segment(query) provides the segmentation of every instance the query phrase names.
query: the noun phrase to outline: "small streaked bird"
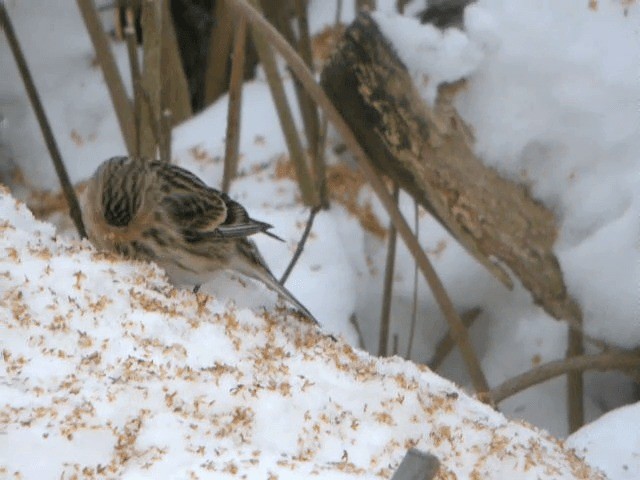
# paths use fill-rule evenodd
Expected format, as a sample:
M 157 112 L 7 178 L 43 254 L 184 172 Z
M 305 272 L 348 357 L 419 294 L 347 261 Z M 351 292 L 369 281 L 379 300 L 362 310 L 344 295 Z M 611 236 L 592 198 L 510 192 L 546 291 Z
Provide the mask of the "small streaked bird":
M 278 238 L 267 230 L 273 227 L 267 223 L 252 219 L 244 208 L 224 193 L 209 187 L 195 175 L 183 168 L 163 162 L 121 156 L 109 159 L 101 164 L 89 181 L 82 198 L 83 217 L 90 240 L 97 248 L 114 251 L 131 258 L 155 262 L 164 269 L 174 283 L 195 285 L 196 289 L 210 278 L 213 272 L 225 269 L 235 271 L 260 281 L 291 303 L 313 322 L 318 323 L 313 316 L 272 274 L 255 245 L 248 237 L 259 232 Z

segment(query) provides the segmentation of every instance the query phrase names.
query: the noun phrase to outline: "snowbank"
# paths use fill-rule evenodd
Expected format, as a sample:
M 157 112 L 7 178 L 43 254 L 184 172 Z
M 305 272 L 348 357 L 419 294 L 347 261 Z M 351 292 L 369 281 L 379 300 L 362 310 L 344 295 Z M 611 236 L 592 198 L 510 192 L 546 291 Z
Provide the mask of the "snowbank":
M 0 341 L 4 370 L 0 393 L 4 403 L 0 420 L 0 473 L 26 479 L 82 477 L 87 478 L 308 478 L 312 476 L 327 479 L 390 477 L 408 448 L 415 447 L 434 453 L 442 464 L 439 478 L 552 479 L 602 478 L 553 438 L 529 426 L 510 421 L 428 370 L 397 358 L 381 360 L 354 349 L 339 339 L 336 343 L 315 328 L 284 312 L 236 310 L 209 296 L 171 287 L 160 270 L 149 264 L 127 262 L 112 255 L 96 252 L 87 244 L 53 237 L 53 227 L 34 220 L 29 211 L 4 190 L 0 191 L 0 293 Z

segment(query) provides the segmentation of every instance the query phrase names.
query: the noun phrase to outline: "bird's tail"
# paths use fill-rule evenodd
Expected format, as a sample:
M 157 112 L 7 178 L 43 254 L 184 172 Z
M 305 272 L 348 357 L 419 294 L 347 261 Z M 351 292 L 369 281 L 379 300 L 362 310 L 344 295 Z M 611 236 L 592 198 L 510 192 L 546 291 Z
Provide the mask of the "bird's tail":
M 319 325 L 318 321 L 304 305 L 285 287 L 279 282 L 271 272 L 255 244 L 250 239 L 244 239 L 236 243 L 239 250 L 238 260 L 233 268 L 243 274 L 258 280 L 265 284 L 269 288 L 277 293 L 288 301 L 305 316 L 315 323 Z

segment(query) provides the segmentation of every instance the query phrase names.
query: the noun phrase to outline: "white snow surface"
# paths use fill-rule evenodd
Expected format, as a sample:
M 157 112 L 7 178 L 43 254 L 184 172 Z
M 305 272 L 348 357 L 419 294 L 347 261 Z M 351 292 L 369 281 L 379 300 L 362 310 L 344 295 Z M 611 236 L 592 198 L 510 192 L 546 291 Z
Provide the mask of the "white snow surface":
M 0 322 L 4 373 L 0 385 L 3 406 L 0 418 L 0 472 L 6 477 L 30 479 L 55 478 L 294 478 L 389 478 L 410 446 L 434 453 L 441 461 L 440 478 L 551 479 L 603 478 L 552 437 L 527 425 L 510 421 L 429 370 L 399 358 L 378 359 L 320 333 L 317 328 L 282 313 L 258 314 L 246 309 L 234 310 L 212 297 L 169 286 L 163 273 L 154 265 L 124 261 L 114 255 L 97 252 L 86 243 L 54 237 L 52 225 L 40 223 L 4 189 L 0 191 L 0 251 Z
M 600 469 L 611 479 L 626 480 L 636 480 L 640 471 L 640 429 L 637 428 L 640 423 L 640 402 L 619 408 L 604 415 L 599 419 L 585 426 L 570 436 L 565 444 L 579 453 L 589 458 L 589 462 Z
M 0 250 L 1 316 L 0 349 L 12 352 L 0 369 L 1 402 L 19 410 L 1 410 L 9 432 L 0 426 L 0 456 L 14 443 L 24 452 L 13 467 L 74 472 L 78 465 L 120 468 L 116 476 L 146 477 L 145 461 L 178 477 L 214 457 L 214 479 L 250 470 L 260 479 L 272 472 L 282 478 L 300 478 L 317 468 L 324 478 L 390 475 L 413 438 L 435 453 L 458 448 L 433 433 L 442 423 L 421 425 L 419 434 L 404 416 L 422 404 L 409 394 L 409 408 L 387 398 L 388 412 L 405 419 L 377 430 L 362 404 L 386 390 L 399 388 L 388 372 L 400 373 L 429 391 L 436 381 L 436 398 L 455 387 L 399 359 L 376 361 L 361 353 L 347 353 L 283 312 L 262 318 L 255 312 L 273 312 L 276 296 L 253 282 L 224 273 L 204 287 L 206 320 L 193 313 L 204 299 L 166 285 L 161 271 L 148 265 L 123 262 L 71 242 L 74 233 L 38 223 L 3 192 L 0 213 L 5 250 Z M 582 307 L 588 334 L 624 348 L 640 345 L 640 82 L 640 4 L 626 1 L 587 1 L 481 0 L 465 10 L 465 29 L 439 31 L 394 13 L 395 1 L 380 1 L 375 16 L 407 65 L 426 101 L 432 101 L 438 84 L 466 78 L 467 84 L 455 101 L 459 111 L 474 131 L 476 154 L 507 177 L 522 182 L 557 215 L 560 236 L 555 248 L 570 292 Z M 5 1 L 30 64 L 72 180 L 84 180 L 103 159 L 125 152 L 113 110 L 75 1 Z M 421 210 L 418 235 L 459 312 L 478 307 L 482 312 L 469 332 L 491 387 L 544 362 L 564 357 L 567 327 L 546 315 L 520 286 L 508 293 L 433 220 Z M 377 352 L 386 241 L 368 231 L 342 204 L 334 201 L 330 210 L 321 212 L 287 287 L 316 315 L 325 330 L 356 347 L 359 339 L 349 319 L 355 314 L 367 350 Z M 275 174 L 287 151 L 262 73 L 244 86 L 240 171 L 229 192 L 256 218 L 270 222 L 286 243 L 256 236 L 258 246 L 277 277 L 285 269 L 308 218 L 294 181 Z M 55 190 L 59 186 L 4 37 L 0 37 L 0 179 L 10 163 L 19 166 L 28 186 Z M 228 98 L 224 97 L 194 118 L 173 129 L 173 161 L 191 170 L 212 186 L 220 185 Z M 527 390 L 499 404 L 509 418 L 524 419 L 560 437 L 567 436 L 564 378 L 559 378 Z M 397 338 L 397 353 L 407 356 L 415 266 L 403 243 L 398 242 L 390 338 Z M 181 429 L 188 423 L 174 407 L 192 415 L 200 393 L 209 399 L 203 415 L 218 422 L 216 432 L 235 421 L 232 408 L 252 407 L 247 436 L 267 454 L 249 462 L 250 446 L 231 434 L 217 454 L 202 419 L 194 420 L 193 443 Z M 633 384 L 621 374 L 585 374 L 587 422 L 637 398 Z M 447 326 L 423 280 L 419 277 L 416 332 L 409 358 L 421 363 L 428 361 Z M 595 441 L 588 426 L 571 436 L 571 445 L 613 479 L 640 478 L 637 462 L 618 462 L 617 452 Z M 505 420 L 461 394 L 439 421 L 506 425 L 508 441 L 518 444 Z M 253 364 L 271 339 L 287 353 L 273 360 L 297 373 L 273 380 L 290 385 L 290 396 L 264 387 L 265 369 Z M 486 433 L 478 436 L 460 427 L 466 449 L 446 468 L 462 477 L 482 465 L 480 451 L 492 442 Z M 335 1 L 310 3 L 310 26 L 315 33 L 335 22 Z M 469 383 L 461 357 L 454 351 L 438 372 L 462 385 Z M 274 400 L 274 412 L 259 414 L 244 386 L 234 396 L 228 391 L 241 384 L 252 386 L 259 398 Z M 389 221 L 368 186 L 357 191 L 360 206 L 370 205 L 382 225 Z M 358 374 L 335 366 L 355 358 L 356 369 L 376 369 L 375 381 L 357 386 Z M 598 420 L 597 431 L 623 436 L 615 412 Z M 320 432 L 299 420 L 298 398 L 307 403 Z M 515 478 L 511 465 L 491 461 L 493 478 Z M 345 408 L 367 427 L 350 432 L 341 420 Z M 128 84 L 126 48 L 114 42 L 113 51 Z M 330 148 L 340 140 L 330 131 L 328 161 L 350 163 L 349 155 L 335 156 Z M 297 450 L 297 438 L 312 439 L 313 456 L 307 458 Z M 638 459 L 640 447 L 632 435 L 629 439 L 623 458 Z M 408 220 L 414 217 L 414 201 L 402 194 L 400 205 Z M 320 357 L 312 361 L 295 345 L 302 337 Z M 353 1 L 343 1 L 342 21 L 353 20 Z M 319 383 L 308 397 L 297 374 Z M 84 398 L 102 407 L 85 412 Z M 350 462 L 365 472 L 338 470 Z M 422 2 L 413 0 L 405 11 L 416 12 Z M 239 449 L 243 463 L 233 463 L 233 449 Z M 283 422 L 258 423 L 266 414 Z M 287 432 L 287 421 L 299 428 L 298 433 Z M 207 459 L 196 452 L 203 440 Z M 39 449 L 50 449 L 48 455 L 33 456 Z M 229 347 L 243 331 L 239 347 Z M 285 87 L 294 105 L 290 80 Z M 69 425 L 77 430 L 64 441 Z M 325 447 L 325 438 L 340 439 Z

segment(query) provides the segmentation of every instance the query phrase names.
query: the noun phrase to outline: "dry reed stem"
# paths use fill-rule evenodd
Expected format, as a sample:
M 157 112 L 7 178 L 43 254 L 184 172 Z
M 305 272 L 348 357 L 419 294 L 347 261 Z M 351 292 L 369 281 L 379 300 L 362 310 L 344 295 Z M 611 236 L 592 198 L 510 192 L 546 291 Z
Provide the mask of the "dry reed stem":
M 245 56 L 246 34 L 246 19 L 239 15 L 236 25 L 233 42 L 233 51 L 231 73 L 229 87 L 229 96 L 225 148 L 224 167 L 222 183 L 222 192 L 228 192 L 231 182 L 236 176 L 238 163 L 242 96 Z
M 313 183 L 293 117 L 288 103 L 282 80 L 279 74 L 276 61 L 268 42 L 263 38 L 263 34 L 259 31 L 252 29 L 253 40 L 265 73 L 278 115 L 290 156 L 296 170 L 296 174 L 302 197 L 303 203 L 308 206 L 314 206 L 319 204 L 318 196 Z M 257 5 L 257 0 L 251 0 L 253 5 Z M 283 37 L 283 41 L 289 45 L 287 41 Z
M 94 4 L 93 0 L 76 0 L 86 27 L 92 41 L 98 62 L 101 67 L 110 96 L 127 150 L 132 155 L 135 151 L 135 127 L 134 116 L 131 103 L 129 99 L 117 66 L 110 48 L 108 39 L 104 31 Z
M 70 211 L 70 215 L 81 238 L 88 237 L 83 223 L 79 202 L 70 180 L 49 122 L 45 112 L 34 82 L 11 21 L 3 1 L 0 1 L 0 22 L 7 38 L 30 101 L 35 113 L 48 150 L 52 160 Z
M 319 107 L 324 111 L 354 156 L 365 176 L 391 218 L 408 249 L 417 261 L 421 271 L 432 291 L 437 302 L 450 326 L 454 338 L 460 350 L 475 389 L 479 392 L 489 392 L 488 384 L 465 328 L 436 272 L 386 188 L 385 184 L 375 170 L 370 160 L 348 125 L 310 73 L 304 62 L 287 42 L 259 12 L 244 0 L 228 0 L 240 12 L 245 15 L 255 30 L 260 31 L 274 48 L 284 57 L 292 71 L 298 78 Z

